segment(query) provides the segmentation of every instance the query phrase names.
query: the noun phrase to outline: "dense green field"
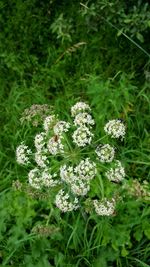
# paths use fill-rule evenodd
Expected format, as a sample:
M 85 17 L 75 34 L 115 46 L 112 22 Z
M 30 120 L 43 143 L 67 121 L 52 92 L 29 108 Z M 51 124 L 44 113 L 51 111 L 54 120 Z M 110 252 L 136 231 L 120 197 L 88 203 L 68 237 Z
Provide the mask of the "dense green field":
M 0 73 L 1 113 L 0 150 L 1 174 L 0 187 L 0 266 L 45 267 L 51 266 L 60 267 L 146 267 L 150 266 L 150 191 L 149 184 L 150 174 L 149 170 L 150 164 L 149 156 L 150 146 L 149 132 L 150 110 L 150 100 L 149 96 L 150 84 L 150 54 L 148 41 L 150 24 L 150 9 L 147 1 L 119 1 L 115 0 L 102 2 L 98 0 L 85 2 L 64 0 L 60 2 L 56 0 L 40 2 L 36 0 L 30 1 L 13 0 L 9 1 L 1 0 L 0 5 L 0 21 L 2 28 L 0 35 Z M 65 138 L 71 153 L 62 159 L 61 156 L 50 156 L 51 163 L 58 175 L 61 164 L 75 164 L 86 157 L 91 158 L 98 166 L 98 172 L 87 197 L 82 195 L 80 202 L 81 207 L 74 211 L 64 213 L 55 206 L 55 197 L 59 188 L 36 189 L 28 184 L 28 171 L 36 165 L 20 166 L 16 161 L 16 149 L 23 140 L 32 150 L 35 135 L 43 131 L 43 118 L 37 115 L 38 125 L 33 125 L 33 120 L 20 120 L 24 111 L 35 104 L 39 105 L 48 104 L 49 110 L 46 115 L 58 114 L 60 120 L 72 121 L 70 110 L 73 105 L 80 101 L 88 103 L 95 122 L 93 129 L 94 134 L 93 141 L 87 149 L 77 148 L 69 138 Z M 98 139 L 100 144 L 109 143 L 115 147 L 116 158 L 122 162 L 126 175 L 124 181 L 119 184 L 108 182 L 105 176 L 105 169 L 108 169 L 108 165 L 99 164 L 94 152 Z M 109 216 L 100 216 L 94 211 L 90 201 L 97 199 L 111 198 L 116 197 L 116 208 L 114 213 Z M 115 140 L 105 136 L 104 127 L 107 122 L 116 119 L 124 124 L 126 128 L 126 134 L 123 140 Z

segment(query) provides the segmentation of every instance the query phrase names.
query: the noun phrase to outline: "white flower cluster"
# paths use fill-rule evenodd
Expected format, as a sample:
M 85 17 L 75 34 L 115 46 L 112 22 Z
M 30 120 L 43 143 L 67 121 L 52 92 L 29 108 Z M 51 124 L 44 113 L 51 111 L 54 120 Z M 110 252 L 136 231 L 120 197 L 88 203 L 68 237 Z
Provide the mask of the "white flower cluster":
M 112 161 L 114 158 L 115 153 L 115 149 L 111 146 L 108 144 L 104 144 L 106 145 L 101 145 L 97 147 L 95 151 L 98 156 L 99 160 L 104 163 L 105 162 L 112 162 Z
M 125 172 L 124 168 L 119 160 L 116 160 L 115 165 L 115 167 L 113 168 L 111 168 L 105 173 L 107 178 L 109 179 L 107 180 L 118 183 L 122 181 L 125 177 Z
M 48 163 L 47 157 L 46 153 L 47 155 L 47 149 L 43 149 L 45 150 L 38 150 L 35 154 L 35 161 L 39 167 L 44 168 L 46 167 Z
M 29 171 L 28 176 L 29 185 L 37 189 L 41 189 L 44 187 L 50 188 L 59 185 L 60 190 L 57 194 L 55 200 L 56 206 L 63 212 L 73 211 L 79 208 L 79 198 L 82 196 L 85 201 L 89 197 L 88 193 L 93 185 L 92 179 L 96 178 L 98 164 L 92 161 L 89 157 L 85 158 L 83 155 L 88 154 L 88 150 L 79 149 L 91 144 L 93 136 L 92 127 L 95 123 L 90 113 L 91 109 L 88 104 L 81 102 L 77 102 L 71 109 L 71 114 L 73 118 L 73 122 L 72 124 L 66 121 L 60 120 L 54 115 L 44 115 L 43 120 L 43 131 L 35 135 L 34 143 L 35 147 L 34 160 L 36 164 L 35 168 Z M 114 215 L 115 203 L 114 199 L 110 200 L 104 199 L 102 201 L 98 200 L 92 200 L 92 209 L 94 205 L 95 210 L 98 215 L 105 216 Z M 111 145 L 107 144 L 98 145 L 94 152 L 96 159 L 103 163 L 109 163 L 114 160 L 115 150 Z M 107 134 L 114 138 L 124 138 L 125 132 L 125 126 L 120 119 L 110 121 L 105 125 L 104 129 Z M 123 180 L 125 176 L 125 171 L 120 161 L 116 160 L 105 174 L 108 180 L 117 183 Z M 24 165 L 29 163 L 29 156 L 32 152 L 27 146 L 22 143 L 16 150 L 17 163 Z M 58 178 L 56 173 L 52 173 L 50 166 L 55 168 L 55 161 L 59 162 L 56 166 L 61 166 L 59 170 L 60 173 Z M 72 157 L 76 163 L 78 157 L 82 158 L 78 164 L 74 165 L 67 163 Z M 69 135 L 72 139 L 72 141 L 68 139 Z M 52 157 L 57 155 L 56 160 Z M 79 148 L 74 147 L 76 144 Z
M 35 136 L 35 140 L 34 141 L 35 147 L 37 150 L 38 151 L 42 149 L 43 149 L 46 144 L 45 137 L 46 139 L 46 133 L 44 132 L 42 132 L 40 133 Z
M 29 184 L 33 187 L 37 189 L 41 189 L 41 187 L 52 187 L 56 186 L 59 182 L 56 180 L 53 179 L 58 175 L 56 173 L 52 174 L 49 172 L 51 171 L 47 169 L 49 168 L 46 168 L 42 171 L 39 170 L 41 169 L 35 168 L 29 171 L 28 176 Z
M 93 200 L 93 202 L 95 210 L 96 213 L 101 216 L 110 216 L 114 214 L 115 210 L 115 200 L 113 199 L 110 201 L 105 198 L 105 199 L 101 201 L 97 200 Z
M 43 120 L 47 115 L 48 114 L 53 110 L 53 107 L 46 104 L 40 105 L 42 104 L 34 104 L 29 108 L 25 109 L 20 120 L 22 125 L 22 123 L 26 122 L 24 121 L 32 122 L 32 125 L 37 127 Z
M 53 128 L 55 135 L 61 136 L 63 133 L 63 132 L 67 132 L 68 131 L 70 127 L 70 123 L 63 121 L 58 121 Z
M 75 174 L 74 172 L 74 168 L 72 166 L 66 167 L 68 166 L 64 165 L 60 167 L 60 176 L 62 180 L 63 181 L 69 184 L 71 184 L 77 179 Z
M 50 138 L 47 144 L 48 152 L 49 150 L 50 154 L 55 155 L 60 153 L 64 153 L 64 146 L 61 141 L 61 138 L 57 136 L 54 136 Z
M 57 194 L 56 196 L 55 203 L 58 208 L 63 212 L 66 212 L 76 210 L 79 208 L 79 203 L 78 198 L 74 197 L 74 199 L 72 200 L 70 200 L 70 197 L 68 193 L 65 193 L 63 189 L 61 189 Z
M 54 155 L 65 152 L 64 151 L 64 145 L 62 144 L 63 136 L 63 132 L 67 132 L 68 131 L 70 127 L 70 123 L 63 121 L 58 121 L 57 117 L 55 115 L 51 115 L 51 116 L 46 117 L 44 121 L 44 128 L 47 134 L 49 130 L 52 130 L 54 132 L 54 136 L 50 138 L 47 142 L 47 147 L 50 154 Z
M 95 123 L 91 115 L 85 112 L 81 113 L 80 113 L 75 116 L 74 122 L 75 126 L 81 126 L 86 125 L 90 126 L 95 124 Z
M 35 169 L 30 170 L 28 174 L 28 176 L 29 184 L 33 187 L 37 189 L 40 189 L 41 187 L 41 179 L 39 177 L 39 169 L 37 168 L 33 168 Z
M 105 132 L 113 138 L 120 138 L 120 136 L 122 140 L 123 139 L 125 135 L 126 131 L 126 129 L 124 123 L 119 119 L 113 119 L 115 120 L 111 120 L 105 125 L 104 130 Z
M 46 167 L 48 163 L 47 155 L 46 140 L 46 133 L 44 132 L 42 132 L 38 134 L 35 137 L 35 138 L 34 142 L 36 150 L 35 155 L 35 161 L 39 167 L 43 168 L 47 168 Z
M 71 166 L 67 167 L 66 165 L 61 166 L 60 171 L 60 175 L 61 179 L 69 185 L 70 185 L 71 190 L 74 194 L 83 196 L 87 194 L 90 189 L 90 180 L 92 180 L 95 176 L 97 171 L 96 166 L 97 165 L 88 158 L 84 159 L 86 160 L 81 160 L 81 162 L 74 168 Z
M 45 131 L 47 132 L 51 129 L 53 128 L 53 127 L 57 121 L 57 119 L 55 115 L 52 115 L 48 116 L 45 118 L 43 126 Z
M 29 156 L 32 152 L 31 149 L 27 148 L 29 147 L 23 144 L 25 143 L 22 143 L 17 147 L 16 152 L 16 159 L 19 164 L 24 165 L 28 164 L 29 162 Z
M 71 189 L 74 194 L 81 196 L 83 196 L 87 195 L 87 194 L 89 191 L 90 190 L 90 186 L 88 182 L 87 181 L 79 180 L 81 179 L 76 179 L 74 183 L 72 184 L 71 185 Z
M 77 146 L 81 147 L 85 147 L 86 145 L 91 144 L 92 138 L 93 137 L 93 133 L 91 133 L 91 131 L 86 126 L 82 126 L 78 128 L 74 131 L 74 132 L 72 136 L 73 140 L 74 143 L 78 145 Z
M 91 111 L 90 106 L 83 102 L 77 102 L 71 109 L 71 113 L 74 118 L 74 125 L 78 127 L 74 132 L 72 136 L 73 140 L 73 141 L 76 145 L 80 147 L 84 147 L 89 144 L 91 144 L 93 134 L 90 129 L 93 124 L 95 123 L 91 115 L 84 111 Z
M 91 109 L 89 105 L 83 102 L 78 102 L 73 106 L 71 108 L 71 113 L 72 117 L 74 117 L 79 113 L 87 111 L 91 111 Z
M 76 167 L 74 171 L 75 171 L 75 172 L 78 176 L 79 177 L 81 178 L 79 179 L 86 180 L 92 180 L 95 176 L 97 172 L 96 166 L 97 165 L 88 158 L 84 159 L 86 160 L 81 160 L 81 161 Z

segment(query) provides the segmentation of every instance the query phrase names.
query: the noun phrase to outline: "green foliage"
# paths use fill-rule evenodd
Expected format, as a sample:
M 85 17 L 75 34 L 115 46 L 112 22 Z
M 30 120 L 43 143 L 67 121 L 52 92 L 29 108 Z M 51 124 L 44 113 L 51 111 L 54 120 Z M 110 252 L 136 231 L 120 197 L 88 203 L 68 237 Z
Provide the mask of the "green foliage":
M 150 105 L 149 92 L 150 71 L 149 66 L 149 44 L 148 40 L 150 23 L 149 6 L 147 1 L 93 1 L 84 2 L 78 1 L 59 1 L 55 0 L 42 2 L 36 1 L 8 1 L 0 0 L 0 22 L 2 30 L 0 34 L 0 61 L 1 107 L 0 159 L 1 163 L 0 176 L 0 184 L 1 188 L 0 197 L 0 266 L 29 267 L 37 266 L 76 267 L 84 266 L 101 267 L 146 267 L 150 265 L 150 248 L 149 243 L 150 235 L 149 215 L 150 217 L 149 200 L 137 182 L 133 193 L 128 195 L 126 188 L 122 189 L 123 201 L 119 201 L 117 208 L 116 216 L 107 218 L 89 214 L 82 211 L 68 214 L 63 214 L 53 208 L 51 204 L 51 195 L 37 195 L 25 188 L 15 190 L 12 184 L 14 180 L 22 182 L 26 179 L 26 171 L 16 165 L 15 151 L 19 141 L 29 136 L 29 144 L 36 130 L 28 124 L 26 128 L 20 127 L 20 114 L 33 104 L 45 104 L 52 105 L 57 112 L 62 114 L 62 118 L 68 116 L 64 111 L 69 109 L 78 100 L 89 101 L 93 109 L 97 127 L 96 132 L 103 132 L 103 125 L 110 119 L 118 117 L 123 119 L 127 127 L 127 136 L 124 143 L 117 145 L 118 152 L 125 164 L 129 186 L 128 191 L 135 179 L 142 185 L 145 180 L 149 181 L 149 109 Z M 142 47 L 147 53 L 143 52 Z

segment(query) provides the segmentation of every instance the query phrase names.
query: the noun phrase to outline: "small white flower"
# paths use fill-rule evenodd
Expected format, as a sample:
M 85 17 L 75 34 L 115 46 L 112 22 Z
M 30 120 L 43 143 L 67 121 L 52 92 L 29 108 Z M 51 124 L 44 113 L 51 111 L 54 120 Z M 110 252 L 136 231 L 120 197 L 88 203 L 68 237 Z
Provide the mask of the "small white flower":
M 113 147 L 108 144 L 103 145 L 101 147 L 101 145 L 97 147 L 95 151 L 98 156 L 100 161 L 103 162 L 110 162 L 114 159 L 115 151 Z
M 44 147 L 46 143 L 45 140 L 46 134 L 44 132 L 40 132 L 42 133 L 36 134 L 34 142 L 36 149 L 39 151 Z
M 82 127 L 77 128 L 74 132 L 72 136 L 73 140 L 74 143 L 78 145 L 76 146 L 82 147 L 87 146 L 85 145 L 91 144 L 92 139 L 93 135 L 90 130 L 88 130 L 90 129 L 85 126 L 80 126 Z
M 118 119 L 114 120 L 110 120 L 106 125 L 105 124 L 104 131 L 113 138 L 120 138 L 120 136 L 122 140 L 123 139 L 125 135 L 126 131 L 126 128 L 122 121 Z
M 76 166 L 75 170 L 74 170 L 77 176 L 81 179 L 88 181 L 88 180 L 92 180 L 95 176 L 97 172 L 96 165 L 95 163 L 88 158 L 84 159 L 86 160 L 81 160 L 81 162 Z
M 47 156 L 46 157 L 47 150 L 45 149 L 46 150 L 41 151 L 43 150 L 38 150 L 35 154 L 35 161 L 39 167 L 40 166 L 41 168 L 45 168 L 48 163 Z
M 61 136 L 63 132 L 67 132 L 68 131 L 70 127 L 70 123 L 63 121 L 58 121 L 54 127 L 53 128 L 55 135 Z
M 71 184 L 71 189 L 73 193 L 80 196 L 84 196 L 88 193 L 90 189 L 90 185 L 86 182 L 82 180 L 79 179 L 81 178 L 77 179 L 74 183 Z
M 111 168 L 105 173 L 107 178 L 109 179 L 107 180 L 118 183 L 122 181 L 125 177 L 125 172 L 124 168 L 119 160 L 116 160 L 115 165 L 115 167 L 113 168 Z
M 80 126 L 87 125 L 91 126 L 95 124 L 94 120 L 93 120 L 91 115 L 85 112 L 84 113 L 80 113 L 75 116 L 74 122 L 75 126 Z
M 103 201 L 93 200 L 94 207 L 97 214 L 101 216 L 110 216 L 114 214 L 115 210 L 115 200 L 113 199 L 110 201 L 105 198 Z
M 16 150 L 16 159 L 19 164 L 24 165 L 28 164 L 29 162 L 29 156 L 32 152 L 31 149 L 27 148 L 29 147 L 23 144 L 25 143 L 20 143 L 22 144 L 18 146 Z
M 63 189 L 61 189 L 57 194 L 56 196 L 55 203 L 58 208 L 63 212 L 66 212 L 75 210 L 79 208 L 78 200 L 75 196 L 73 200 L 70 200 L 70 197 L 68 193 L 65 193 Z
M 51 129 L 52 129 L 55 124 L 57 120 L 56 116 L 55 115 L 52 115 L 48 116 L 45 118 L 43 126 L 45 131 L 47 132 Z
M 64 181 L 69 184 L 73 183 L 77 178 L 76 177 L 74 172 L 74 168 L 72 166 L 68 167 L 65 165 L 64 165 L 60 167 L 60 176 L 62 180 L 63 181 Z
M 57 177 L 57 174 L 56 173 L 52 174 L 51 174 L 49 169 L 47 167 L 42 173 L 41 177 L 42 183 L 43 186 L 48 187 L 53 187 L 61 183 L 59 182 L 61 181 L 55 180 L 53 179 Z
M 59 182 L 59 181 L 53 179 L 57 176 L 56 175 L 55 173 L 53 174 L 50 173 L 50 169 L 46 168 L 42 171 L 39 170 L 41 169 L 35 168 L 29 171 L 28 176 L 29 184 L 33 187 L 37 189 L 41 189 L 43 187 L 52 187 L 56 186 Z
M 29 184 L 33 187 L 37 189 L 40 189 L 42 185 L 40 177 L 40 170 L 37 168 L 33 168 L 35 169 L 30 170 L 28 174 L 28 176 Z
M 89 105 L 83 102 L 78 102 L 73 106 L 71 108 L 71 113 L 72 117 L 76 116 L 77 114 L 85 111 L 91 111 L 91 109 Z
M 49 151 L 52 155 L 55 155 L 60 153 L 64 153 L 64 145 L 62 143 L 60 138 L 59 137 L 55 138 L 55 136 L 51 138 L 50 138 L 47 144 L 47 147 Z

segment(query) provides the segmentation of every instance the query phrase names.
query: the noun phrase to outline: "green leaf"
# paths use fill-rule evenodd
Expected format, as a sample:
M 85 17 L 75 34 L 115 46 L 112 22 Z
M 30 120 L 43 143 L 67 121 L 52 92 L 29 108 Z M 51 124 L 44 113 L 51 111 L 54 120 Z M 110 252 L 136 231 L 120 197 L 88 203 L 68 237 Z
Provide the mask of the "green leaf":
M 121 255 L 124 257 L 126 257 L 129 253 L 124 246 L 121 251 Z
M 129 19 L 125 19 L 124 22 L 124 23 L 128 23 L 127 24 L 131 22 L 133 20 Z
M 147 22 L 147 23 L 150 28 L 150 20 L 148 21 Z
M 117 34 L 118 37 L 122 35 L 123 31 L 123 29 L 122 29 L 118 31 Z
M 140 241 L 141 240 L 143 236 L 143 232 L 139 229 L 140 230 L 137 230 L 134 234 L 135 239 L 138 241 Z
M 138 32 L 136 34 L 137 39 L 142 43 L 144 42 L 144 40 L 143 35 Z
M 144 229 L 144 233 L 149 240 L 150 238 L 150 228 L 145 230 Z

